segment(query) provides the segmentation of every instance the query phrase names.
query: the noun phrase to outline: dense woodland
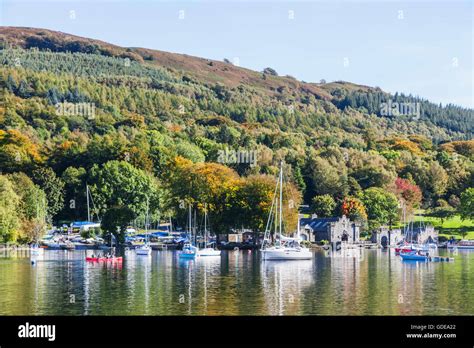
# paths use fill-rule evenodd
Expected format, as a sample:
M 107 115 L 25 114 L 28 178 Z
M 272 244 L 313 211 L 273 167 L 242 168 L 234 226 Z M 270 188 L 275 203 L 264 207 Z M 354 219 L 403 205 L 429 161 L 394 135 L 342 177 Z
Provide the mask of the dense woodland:
M 285 162 L 285 229 L 290 232 L 295 231 L 298 206 L 304 203 L 320 216 L 347 215 L 360 221 L 367 232 L 383 224 L 393 225 L 400 221 L 403 208 L 410 216 L 416 208 L 424 208 L 441 217 L 459 213 L 465 218 L 473 218 L 474 170 L 473 110 L 451 105 L 443 106 L 415 97 L 398 94 L 392 96 L 378 89 L 341 82 L 318 84 L 324 96 L 301 84 L 292 89 L 290 77 L 278 77 L 274 70 L 254 74 L 259 78 L 281 86 L 266 89 L 254 83 L 241 83 L 235 86 L 203 79 L 189 71 L 155 65 L 152 57 L 133 53 L 116 55 L 98 46 L 86 46 L 68 41 L 38 42 L 31 38 L 24 47 L 11 47 L 6 41 L 1 44 L 0 58 L 0 240 L 26 242 L 36 239 L 46 226 L 43 220 L 54 224 L 86 219 L 86 183 L 90 188 L 94 203 L 94 219 L 102 219 L 104 230 L 114 230 L 118 224 L 124 229 L 129 223 L 142 224 L 147 205 L 153 221 L 171 219 L 184 228 L 187 205 L 192 204 L 201 216 L 207 209 L 214 232 L 227 233 L 233 228 L 250 228 L 256 231 L 264 230 L 280 161 Z M 385 117 L 380 114 L 380 104 L 388 100 L 420 103 L 421 116 L 418 121 L 405 116 Z M 258 152 L 256 166 L 245 163 L 218 163 L 220 152 L 231 149 Z M 94 115 L 58 114 L 57 103 L 94 104 Z

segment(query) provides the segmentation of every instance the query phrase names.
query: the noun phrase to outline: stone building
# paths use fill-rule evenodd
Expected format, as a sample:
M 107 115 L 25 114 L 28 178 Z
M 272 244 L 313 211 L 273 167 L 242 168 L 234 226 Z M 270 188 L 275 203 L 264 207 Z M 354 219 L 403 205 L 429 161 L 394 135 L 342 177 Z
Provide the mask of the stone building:
M 438 233 L 433 226 L 417 226 L 419 227 L 414 227 L 407 230 L 405 238 L 408 242 L 413 243 L 418 243 L 420 244 L 437 242 L 438 238 Z
M 387 226 L 382 226 L 376 231 L 372 232 L 371 242 L 376 243 L 383 247 L 386 247 L 390 245 L 395 245 L 401 241 L 405 240 L 409 243 L 418 243 L 420 244 L 437 242 L 438 234 L 435 230 L 433 226 L 426 226 L 412 227 L 404 231 L 398 229 L 394 229 L 390 231 Z
M 373 243 L 375 243 L 383 247 L 386 247 L 395 245 L 404 239 L 403 232 L 399 229 L 395 229 L 389 230 L 388 226 L 382 226 L 377 230 L 372 232 L 371 241 Z
M 304 218 L 300 219 L 300 236 L 305 240 L 312 242 L 320 242 L 325 240 L 331 243 L 345 242 L 350 243 L 358 243 L 359 241 L 360 226 L 345 216 L 339 217 L 323 218 L 319 218 L 314 215 L 310 218 Z

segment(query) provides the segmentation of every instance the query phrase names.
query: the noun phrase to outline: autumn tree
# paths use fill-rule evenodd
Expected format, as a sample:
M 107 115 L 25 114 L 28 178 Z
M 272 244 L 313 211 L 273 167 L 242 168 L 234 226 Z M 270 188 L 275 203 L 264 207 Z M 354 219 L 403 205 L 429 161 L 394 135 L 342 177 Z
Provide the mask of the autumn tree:
M 350 220 L 356 221 L 363 222 L 367 220 L 367 212 L 365 207 L 362 201 L 358 198 L 349 196 L 344 198 L 341 205 L 341 214 L 347 216 Z

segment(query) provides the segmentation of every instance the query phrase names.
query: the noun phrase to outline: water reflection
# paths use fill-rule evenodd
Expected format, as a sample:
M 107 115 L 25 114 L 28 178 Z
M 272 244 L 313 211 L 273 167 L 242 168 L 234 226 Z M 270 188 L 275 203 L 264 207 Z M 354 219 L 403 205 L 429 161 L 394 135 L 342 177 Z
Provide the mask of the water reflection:
M 304 300 L 304 294 L 303 289 L 309 287 L 313 282 L 313 260 L 303 260 L 299 261 L 266 261 L 261 263 L 262 281 L 262 286 L 268 314 L 273 315 L 294 315 L 299 313 L 301 304 Z
M 404 262 L 391 251 L 361 249 L 354 254 L 315 252 L 314 260 L 290 261 L 261 261 L 259 252 L 239 251 L 223 252 L 221 256 L 188 260 L 180 259 L 174 251 L 154 251 L 150 257 L 137 256 L 133 251 L 125 251 L 123 264 L 85 262 L 86 251 L 46 251 L 43 256 L 30 258 L 29 251 L 21 250 L 0 252 L 0 314 L 15 315 L 39 314 L 46 315 L 62 314 L 83 315 L 235 315 L 428 315 L 474 314 L 474 277 L 471 271 L 474 264 L 474 252 L 459 252 L 454 263 L 434 263 Z M 440 250 L 443 255 L 449 252 Z

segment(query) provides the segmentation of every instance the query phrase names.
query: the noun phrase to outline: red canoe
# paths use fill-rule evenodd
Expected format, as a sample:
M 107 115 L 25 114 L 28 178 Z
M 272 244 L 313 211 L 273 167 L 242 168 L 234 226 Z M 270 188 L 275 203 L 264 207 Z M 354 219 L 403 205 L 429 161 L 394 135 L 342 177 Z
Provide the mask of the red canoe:
M 123 258 L 121 257 L 115 257 L 111 258 L 99 257 L 101 258 L 95 257 L 86 257 L 86 261 L 93 262 L 122 262 L 123 260 Z
M 398 253 L 402 252 L 406 253 L 415 250 L 410 247 L 405 247 L 403 248 L 395 248 L 395 252 Z

